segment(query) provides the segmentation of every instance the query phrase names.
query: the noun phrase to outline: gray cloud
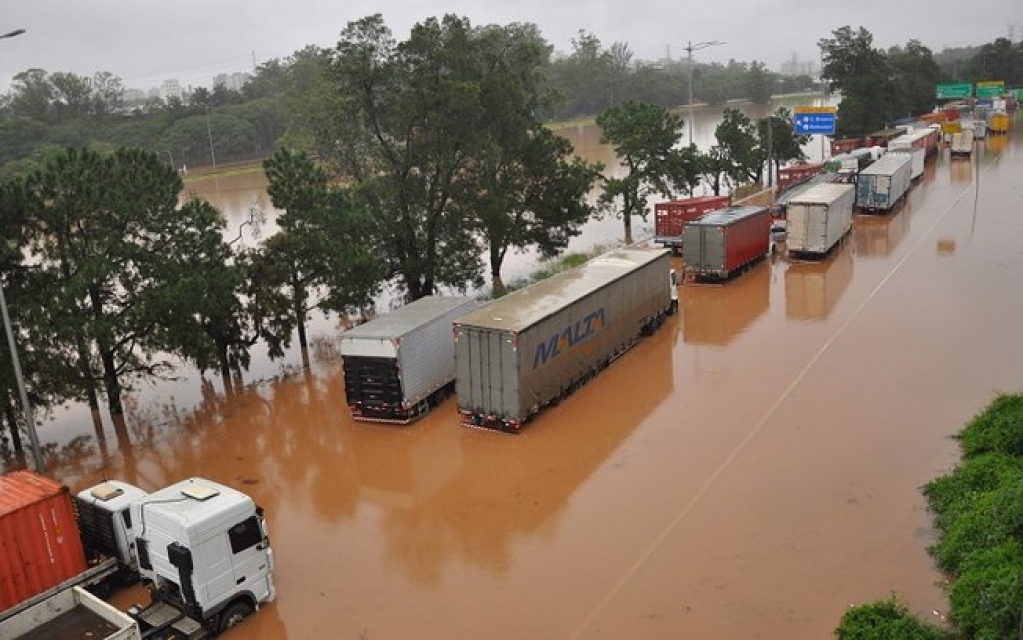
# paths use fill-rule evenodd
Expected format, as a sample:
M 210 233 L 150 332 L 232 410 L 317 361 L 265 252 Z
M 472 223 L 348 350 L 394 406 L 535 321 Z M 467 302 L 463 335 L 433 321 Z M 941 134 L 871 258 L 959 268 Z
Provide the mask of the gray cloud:
M 129 87 L 147 88 L 173 77 L 187 85 L 209 85 L 217 72 L 246 71 L 271 58 L 284 58 L 307 45 L 333 47 L 347 22 L 379 11 L 399 39 L 406 37 L 412 25 L 428 17 L 451 13 L 468 17 L 475 24 L 533 22 L 557 49 L 568 52 L 580 28 L 597 36 L 607 48 L 614 42 L 627 42 L 637 59 L 680 58 L 686 41 L 719 40 L 728 44 L 698 52 L 700 61 L 761 60 L 774 69 L 794 55 L 805 61 L 818 59 L 817 41 L 841 26 L 864 27 L 873 33 L 876 45 L 885 48 L 917 38 L 936 52 L 947 46 L 979 45 L 1015 32 L 1017 40 L 1023 36 L 1023 4 L 1017 0 L 976 0 L 967 4 L 945 0 L 830 2 L 807 0 L 720 0 L 716 2 L 671 1 L 545 0 L 492 1 L 334 0 L 180 0 L 174 3 L 119 0 L 72 2 L 53 0 L 8 0 L 4 5 L 0 33 L 23 27 L 27 34 L 0 42 L 0 87 L 6 88 L 14 75 L 31 67 L 89 75 L 104 70 L 121 77 Z

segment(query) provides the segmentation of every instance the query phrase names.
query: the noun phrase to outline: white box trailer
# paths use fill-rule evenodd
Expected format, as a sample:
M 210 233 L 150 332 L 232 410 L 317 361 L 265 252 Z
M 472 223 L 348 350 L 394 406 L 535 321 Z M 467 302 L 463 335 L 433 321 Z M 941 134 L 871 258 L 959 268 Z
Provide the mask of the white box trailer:
M 406 423 L 426 413 L 431 404 L 450 391 L 455 375 L 453 333 L 453 321 L 479 306 L 472 298 L 427 296 L 342 333 L 340 350 L 342 355 L 347 403 L 354 419 L 381 422 Z
M 904 143 L 893 146 L 890 144 L 888 148 L 888 153 L 902 153 L 910 156 L 911 160 L 911 180 L 919 180 L 923 175 L 925 168 L 927 150 L 925 147 L 913 146 L 907 143 Z M 892 140 L 892 145 L 896 142 Z
M 643 334 L 653 332 L 674 309 L 670 288 L 674 287 L 668 250 L 632 249 L 613 250 L 576 267 L 502 297 L 460 318 L 455 324 L 456 390 L 459 408 L 464 424 L 514 430 L 544 407 L 565 397 L 633 346 Z
M 972 128 L 964 128 L 959 132 L 953 133 L 950 144 L 950 152 L 951 156 L 956 157 L 968 156 L 972 154 L 974 143 L 974 132 Z
M 851 184 L 823 183 L 815 186 L 788 202 L 787 207 L 787 225 L 786 248 L 789 253 L 821 256 L 826 254 L 851 230 L 855 195 L 855 189 Z
M 0 621 L 0 638 L 7 640 L 141 640 L 142 636 L 138 624 L 131 617 L 99 599 L 80 587 L 74 586 L 57 592 L 42 601 Z
M 908 192 L 911 186 L 912 164 L 911 158 L 905 154 L 889 153 L 859 173 L 856 184 L 856 207 L 867 212 L 886 212 L 892 210 Z

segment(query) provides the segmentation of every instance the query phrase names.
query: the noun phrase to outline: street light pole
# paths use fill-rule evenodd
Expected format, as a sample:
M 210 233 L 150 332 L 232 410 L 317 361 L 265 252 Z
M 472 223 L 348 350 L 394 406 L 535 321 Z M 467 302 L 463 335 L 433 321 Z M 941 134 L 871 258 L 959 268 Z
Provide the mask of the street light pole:
M 693 132 L 693 52 L 698 51 L 713 46 L 726 44 L 725 42 L 717 41 L 707 41 L 695 43 L 688 41 L 684 49 L 687 53 L 688 69 L 688 109 L 689 113 L 688 124 L 689 144 L 692 145 Z
M 216 169 L 216 161 L 215 156 L 212 136 L 209 117 L 209 110 L 207 107 L 206 114 L 206 122 L 209 142 L 211 159 L 212 163 L 214 169 Z
M 25 385 L 13 331 L 3 290 L 2 283 L 0 283 L 0 310 L 6 334 L 17 385 L 23 409 L 24 417 L 30 441 L 33 459 L 36 468 L 40 473 L 44 472 L 44 464 L 40 445 L 35 427 L 34 420 Z M 0 35 L 0 39 L 10 38 L 26 33 L 25 29 L 17 29 Z M 11 425 L 12 430 L 17 427 L 15 425 Z
M 5 329 L 19 393 L 22 404 L 26 426 L 29 435 L 33 458 L 37 470 L 42 474 L 45 470 L 40 446 L 35 427 L 31 406 L 28 399 L 17 349 L 2 285 L 0 285 L 0 309 Z M 17 427 L 11 425 L 12 429 Z

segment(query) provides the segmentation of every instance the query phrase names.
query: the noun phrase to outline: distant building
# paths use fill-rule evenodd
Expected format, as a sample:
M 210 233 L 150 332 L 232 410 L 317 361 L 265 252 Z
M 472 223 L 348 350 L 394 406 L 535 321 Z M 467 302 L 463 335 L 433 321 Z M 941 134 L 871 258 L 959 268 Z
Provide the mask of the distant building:
M 224 73 L 216 75 L 214 79 L 214 87 L 222 86 L 228 90 L 233 91 L 240 92 L 243 86 L 251 79 L 251 75 L 247 73 L 237 72 L 228 74 Z
M 163 83 L 160 89 L 160 95 L 164 101 L 168 101 L 173 98 L 179 100 L 183 100 L 183 93 L 181 85 L 177 79 L 166 79 Z

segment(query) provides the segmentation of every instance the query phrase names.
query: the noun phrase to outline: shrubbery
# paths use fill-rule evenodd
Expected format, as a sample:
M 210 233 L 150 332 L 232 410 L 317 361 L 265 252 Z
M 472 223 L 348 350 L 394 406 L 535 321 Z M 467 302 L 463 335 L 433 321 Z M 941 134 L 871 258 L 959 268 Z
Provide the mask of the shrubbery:
M 976 640 L 997 640 L 1019 637 L 1023 623 L 1023 459 L 1023 395 L 1002 394 L 969 422 L 959 434 L 963 455 L 962 463 L 948 475 L 935 479 L 924 487 L 923 491 L 933 515 L 939 538 L 931 550 L 939 567 L 949 574 L 948 592 L 954 635 L 916 619 L 895 598 L 854 608 L 847 612 L 835 634 L 841 640 L 868 640 L 960 637 Z

